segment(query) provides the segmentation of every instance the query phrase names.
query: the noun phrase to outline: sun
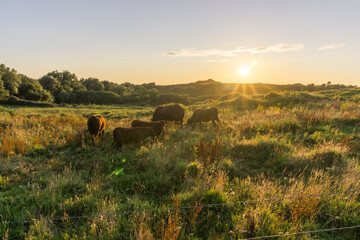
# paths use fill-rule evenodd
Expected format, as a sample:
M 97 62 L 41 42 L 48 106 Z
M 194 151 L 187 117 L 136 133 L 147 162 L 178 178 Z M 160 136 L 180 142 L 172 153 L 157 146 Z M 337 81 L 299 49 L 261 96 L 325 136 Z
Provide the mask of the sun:
M 247 76 L 249 73 L 249 68 L 245 66 L 241 67 L 239 70 L 239 74 L 242 76 Z

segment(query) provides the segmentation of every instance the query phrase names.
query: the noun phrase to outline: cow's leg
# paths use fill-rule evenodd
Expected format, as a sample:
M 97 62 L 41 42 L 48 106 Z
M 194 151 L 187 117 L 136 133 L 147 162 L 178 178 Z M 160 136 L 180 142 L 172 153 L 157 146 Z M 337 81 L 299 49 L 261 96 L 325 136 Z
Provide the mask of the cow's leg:
M 120 142 L 116 142 L 116 146 L 120 151 L 121 153 L 122 149 L 122 143 Z

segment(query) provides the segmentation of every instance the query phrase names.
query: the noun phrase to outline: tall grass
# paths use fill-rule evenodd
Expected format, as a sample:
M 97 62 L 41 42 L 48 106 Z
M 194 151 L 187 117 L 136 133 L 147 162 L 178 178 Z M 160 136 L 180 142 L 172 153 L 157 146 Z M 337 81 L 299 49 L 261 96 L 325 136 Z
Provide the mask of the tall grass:
M 194 128 L 169 124 L 159 139 L 145 141 L 141 144 L 126 144 L 121 153 L 111 147 L 113 129 L 120 126 L 129 126 L 132 118 L 149 119 L 153 108 L 80 106 L 71 108 L 36 109 L 32 108 L 2 108 L 0 122 L 0 222 L 39 219 L 28 223 L 0 224 L 0 236 L 6 239 L 42 239 L 46 238 L 65 239 L 233 239 L 354 225 L 360 224 L 360 198 L 357 192 L 309 197 L 305 196 L 358 190 L 360 186 L 359 146 L 360 138 L 360 107 L 349 94 L 349 100 L 341 100 L 327 96 L 285 92 L 252 97 L 252 102 L 242 96 L 227 97 L 218 101 L 199 103 L 186 109 L 189 116 L 194 108 L 207 106 L 211 104 L 220 106 L 221 126 L 215 127 L 208 123 Z M 102 114 L 107 122 L 106 134 L 95 145 L 86 131 L 86 117 L 94 112 Z M 357 230 L 348 230 L 343 232 L 323 233 L 316 235 L 298 237 L 302 239 L 320 238 L 353 239 Z M 246 204 L 232 204 L 237 202 L 272 198 L 283 200 L 256 201 Z M 45 219 L 70 216 L 89 216 L 53 221 Z M 155 209 L 163 211 L 140 212 L 143 209 Z M 196 207 L 178 209 L 184 206 Z M 116 212 L 123 214 L 107 214 Z

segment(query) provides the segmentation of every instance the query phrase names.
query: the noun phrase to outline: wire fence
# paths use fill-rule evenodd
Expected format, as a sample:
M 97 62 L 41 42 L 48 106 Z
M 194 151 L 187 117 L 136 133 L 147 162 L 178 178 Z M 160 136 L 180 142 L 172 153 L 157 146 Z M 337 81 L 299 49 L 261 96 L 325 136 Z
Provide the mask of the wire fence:
M 239 240 L 252 240 L 263 239 L 276 238 L 280 238 L 293 236 L 297 236 L 309 234 L 325 232 L 334 231 L 346 230 L 360 228 L 360 225 L 354 225 L 356 226 L 342 227 L 337 228 L 325 229 L 317 230 L 300 232 L 285 234 L 265 236 L 242 239 Z
M 102 217 L 116 215 L 129 215 L 135 213 L 163 212 L 171 211 L 176 210 L 190 209 L 201 208 L 208 208 L 222 206 L 234 205 L 238 205 L 242 204 L 244 205 L 263 202 L 270 202 L 288 200 L 303 198 L 316 197 L 332 196 L 337 195 L 355 193 L 360 193 L 360 190 L 351 190 L 349 191 L 339 192 L 319 194 L 301 195 L 291 196 L 287 197 L 273 198 L 254 200 L 250 200 L 233 202 L 229 203 L 207 204 L 192 206 L 173 207 L 161 209 L 148 209 L 129 211 L 116 212 L 96 214 L 92 215 L 72 216 L 52 218 L 33 219 L 16 221 L 6 221 L 0 222 L 0 224 L 12 224 L 27 223 L 41 221 L 61 221 L 70 219 L 93 218 L 98 217 Z
M 253 200 L 239 201 L 235 202 L 227 203 L 205 204 L 192 206 L 172 207 L 160 209 L 148 209 L 128 211 L 112 212 L 108 213 L 104 213 L 89 215 L 73 216 L 69 216 L 50 218 L 30 219 L 26 220 L 10 221 L 4 221 L 0 222 L 0 225 L 21 224 L 36 222 L 46 221 L 53 222 L 69 220 L 74 219 L 80 219 L 104 217 L 110 216 L 129 215 L 136 213 L 166 212 L 176 210 L 180 210 L 202 208 L 206 208 L 226 206 L 233 205 L 243 205 L 259 203 L 264 202 L 271 202 L 289 200 L 304 198 L 333 196 L 338 195 L 356 193 L 360 193 L 360 190 L 350 190 L 348 191 L 338 192 L 318 194 L 302 195 L 301 194 L 294 196 L 263 199 Z M 308 234 L 324 232 L 335 231 L 360 228 L 360 225 L 354 225 L 356 226 L 351 226 L 335 228 L 325 229 L 292 233 L 257 237 L 249 238 L 245 238 L 251 240 L 260 239 L 275 238 L 293 236 L 298 236 Z

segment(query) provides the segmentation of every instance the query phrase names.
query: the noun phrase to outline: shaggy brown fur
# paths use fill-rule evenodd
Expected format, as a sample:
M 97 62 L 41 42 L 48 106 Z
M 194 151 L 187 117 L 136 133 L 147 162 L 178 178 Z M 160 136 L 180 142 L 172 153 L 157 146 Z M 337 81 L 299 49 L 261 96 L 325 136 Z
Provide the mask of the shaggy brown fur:
M 207 122 L 212 121 L 213 124 L 216 125 L 215 121 L 220 122 L 219 118 L 218 117 L 218 109 L 214 107 L 206 109 L 198 109 L 194 110 L 192 117 L 189 120 L 188 118 L 187 124 L 192 124 L 193 127 L 196 123 L 199 123 L 201 126 L 201 122 Z
M 131 124 L 132 127 L 149 127 L 153 128 L 154 131 L 157 137 L 158 136 L 163 132 L 164 125 L 165 127 L 165 122 L 163 121 L 158 121 L 150 122 L 139 120 L 133 120 Z
M 177 104 L 173 104 L 171 105 L 161 106 L 157 106 L 157 107 L 154 112 L 153 117 L 151 120 L 154 121 L 158 121 L 162 120 L 167 121 L 174 121 L 182 125 L 185 113 L 185 111 L 183 107 L 181 105 Z
M 114 140 L 112 144 L 112 145 L 116 144 L 114 145 L 121 150 L 122 145 L 125 143 L 133 142 L 138 143 L 144 140 L 149 137 L 155 138 L 156 134 L 153 129 L 154 128 L 148 127 L 141 127 L 125 128 L 119 127 L 114 129 L 113 134 Z
M 92 137 L 93 142 L 95 142 L 95 138 L 100 135 L 103 136 L 105 131 L 106 123 L 104 118 L 100 115 L 91 115 L 88 119 L 87 123 L 88 127 L 88 131 Z

